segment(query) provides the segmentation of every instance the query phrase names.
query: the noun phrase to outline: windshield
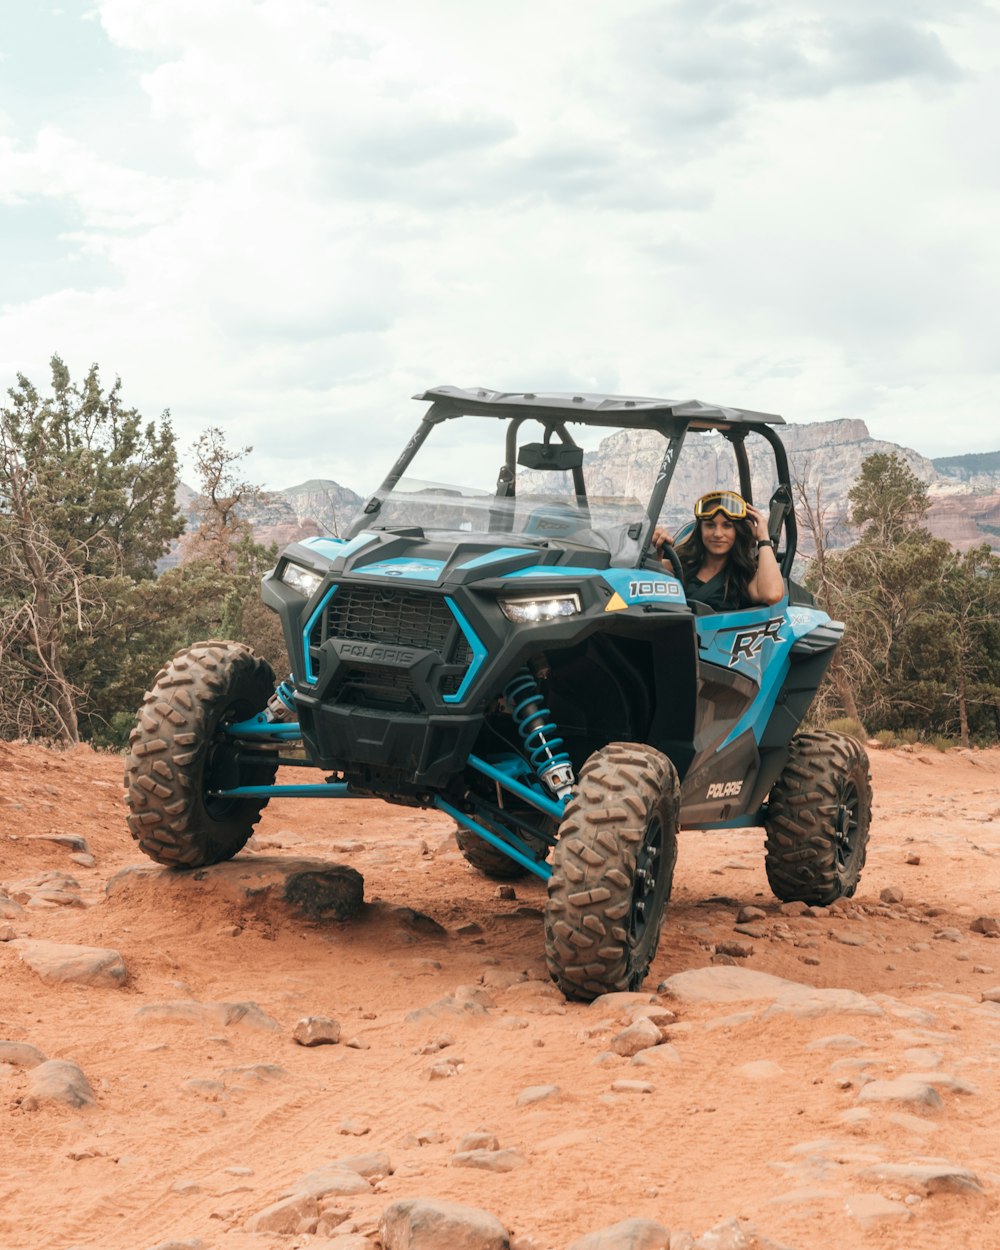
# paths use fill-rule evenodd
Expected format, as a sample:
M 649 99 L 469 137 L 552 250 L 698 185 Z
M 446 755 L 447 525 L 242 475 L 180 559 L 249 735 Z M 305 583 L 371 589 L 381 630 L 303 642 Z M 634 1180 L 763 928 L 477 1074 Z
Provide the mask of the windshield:
M 528 492 L 513 498 L 497 499 L 491 491 L 403 477 L 389 494 L 381 496 L 382 505 L 375 521 L 368 521 L 367 527 L 418 526 L 426 533 L 439 533 L 467 537 L 472 534 L 517 535 L 543 541 L 551 539 L 608 550 L 609 536 L 603 531 L 623 529 L 647 520 L 643 503 L 634 498 L 597 497 L 580 502 L 572 491 L 572 482 L 567 492 Z

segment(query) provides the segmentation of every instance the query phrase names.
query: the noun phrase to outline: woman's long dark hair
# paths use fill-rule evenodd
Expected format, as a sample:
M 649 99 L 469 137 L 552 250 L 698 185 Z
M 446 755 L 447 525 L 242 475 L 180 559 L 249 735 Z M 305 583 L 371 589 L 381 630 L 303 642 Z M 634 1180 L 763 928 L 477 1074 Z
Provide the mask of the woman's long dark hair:
M 738 607 L 749 606 L 752 602 L 749 592 L 749 584 L 757 572 L 754 532 L 748 520 L 733 520 L 736 535 L 734 545 L 730 550 L 724 570 L 724 594 L 727 601 L 732 602 L 736 598 Z M 702 539 L 702 521 L 696 521 L 694 531 L 675 548 L 683 569 L 685 580 L 697 573 L 709 553 Z

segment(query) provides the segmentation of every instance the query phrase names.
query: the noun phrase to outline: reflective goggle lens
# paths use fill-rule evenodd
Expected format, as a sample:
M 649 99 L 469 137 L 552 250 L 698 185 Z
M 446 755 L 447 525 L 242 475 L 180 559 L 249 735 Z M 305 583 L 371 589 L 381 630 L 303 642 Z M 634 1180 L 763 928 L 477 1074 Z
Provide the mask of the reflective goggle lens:
M 712 492 L 701 497 L 695 504 L 694 511 L 696 519 L 707 519 L 721 511 L 732 520 L 743 519 L 747 516 L 746 504 L 743 498 L 734 492 Z

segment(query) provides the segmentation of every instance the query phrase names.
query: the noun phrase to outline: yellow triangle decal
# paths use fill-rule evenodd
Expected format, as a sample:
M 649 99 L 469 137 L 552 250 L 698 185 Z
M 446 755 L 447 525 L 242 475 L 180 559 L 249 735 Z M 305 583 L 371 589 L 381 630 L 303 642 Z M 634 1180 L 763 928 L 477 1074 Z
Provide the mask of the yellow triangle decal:
M 629 607 L 616 591 L 608 601 L 604 610 L 607 612 L 614 611 L 625 610 Z

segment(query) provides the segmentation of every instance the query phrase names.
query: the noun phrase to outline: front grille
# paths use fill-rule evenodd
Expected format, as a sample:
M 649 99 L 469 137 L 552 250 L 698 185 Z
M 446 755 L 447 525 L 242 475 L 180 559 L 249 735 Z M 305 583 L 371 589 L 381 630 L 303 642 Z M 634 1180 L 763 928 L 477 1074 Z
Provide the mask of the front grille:
M 351 668 L 344 670 L 331 696 L 337 702 L 363 708 L 418 714 L 424 710 L 423 702 L 413 687 L 409 673 L 404 670 L 378 667 L 369 669 Z
M 452 671 L 441 674 L 439 688 L 441 696 L 456 694 L 473 659 L 472 649 L 443 596 L 405 589 L 342 584 L 329 600 L 311 630 L 308 641 L 312 663 L 318 669 L 321 645 L 331 639 L 393 646 L 437 653 Z M 336 686 L 325 696 L 340 704 L 417 714 L 425 710 L 425 704 L 413 686 L 411 675 L 403 668 L 361 665 L 348 661 L 339 671 Z
M 400 645 L 443 653 L 455 627 L 456 623 L 443 597 L 408 591 L 346 585 L 340 587 L 328 603 L 318 627 L 322 630 L 322 637 L 311 641 L 317 645 L 329 637 Z

